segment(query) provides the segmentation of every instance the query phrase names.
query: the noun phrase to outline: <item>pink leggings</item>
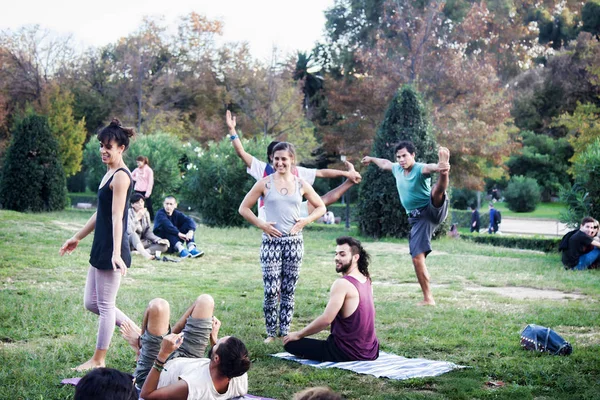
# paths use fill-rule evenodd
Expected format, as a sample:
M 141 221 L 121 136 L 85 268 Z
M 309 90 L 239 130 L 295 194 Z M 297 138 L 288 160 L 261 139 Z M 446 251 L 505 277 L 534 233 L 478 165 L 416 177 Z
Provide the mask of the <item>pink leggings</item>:
M 84 295 L 84 304 L 86 309 L 100 316 L 96 349 L 105 350 L 109 347 L 114 330 L 115 323 L 119 327 L 124 321 L 132 322 L 126 315 L 116 308 L 116 298 L 118 290 L 120 286 L 121 276 L 120 271 L 108 270 L 101 270 L 94 267 L 90 266 L 88 270 Z

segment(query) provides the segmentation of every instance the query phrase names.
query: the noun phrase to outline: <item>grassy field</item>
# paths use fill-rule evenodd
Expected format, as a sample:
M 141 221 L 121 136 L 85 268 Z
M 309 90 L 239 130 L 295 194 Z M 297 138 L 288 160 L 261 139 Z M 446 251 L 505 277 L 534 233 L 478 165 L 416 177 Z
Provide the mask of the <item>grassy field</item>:
M 558 255 L 485 246 L 447 238 L 434 243 L 435 251 L 427 258 L 438 306 L 432 309 L 414 306 L 421 298 L 404 240 L 363 241 L 373 257 L 371 268 L 377 312 L 377 332 L 383 350 L 405 356 L 449 361 L 470 367 L 432 378 L 391 381 L 334 369 L 320 370 L 273 358 L 268 355 L 282 350 L 281 342 L 263 345 L 262 282 L 258 259 L 260 232 L 255 229 L 215 229 L 202 227 L 196 237 L 206 254 L 203 258 L 176 263 L 151 262 L 135 256 L 133 266 L 122 283 L 116 304 L 138 322 L 149 299 L 160 296 L 171 302 L 172 314 L 177 316 L 201 293 L 211 293 L 216 301 L 216 314 L 223 322 L 222 335 L 234 334 L 246 342 L 254 362 L 249 374 L 250 394 L 289 400 L 294 392 L 310 386 L 327 385 L 350 399 L 595 399 L 600 396 L 600 271 L 573 272 L 562 269 Z M 0 210 L 0 399 L 72 399 L 73 388 L 58 386 L 61 379 L 78 375 L 69 369 L 92 355 L 98 318 L 83 309 L 82 296 L 92 238 L 87 238 L 72 256 L 58 257 L 58 247 L 83 224 L 90 213 L 74 211 L 32 215 Z M 336 276 L 333 263 L 334 239 L 346 232 L 341 228 L 305 231 L 305 258 L 296 297 L 294 329 L 300 328 L 321 313 L 327 301 L 329 287 Z M 552 327 L 573 344 L 573 355 L 561 357 L 523 351 L 519 346 L 519 333 L 529 322 Z M 513 299 L 486 289 L 506 286 L 558 290 L 585 296 L 580 299 Z M 134 353 L 116 333 L 107 360 L 108 366 L 131 372 L 134 367 Z M 505 386 L 491 389 L 487 381 L 503 381 Z
M 502 212 L 502 217 L 519 218 L 549 219 L 556 220 L 560 220 L 560 212 L 565 209 L 565 205 L 562 203 L 539 203 L 534 211 L 523 213 L 517 213 L 510 210 L 508 208 L 504 202 L 498 202 L 493 206 Z M 487 211 L 487 204 L 483 204 L 481 208 Z

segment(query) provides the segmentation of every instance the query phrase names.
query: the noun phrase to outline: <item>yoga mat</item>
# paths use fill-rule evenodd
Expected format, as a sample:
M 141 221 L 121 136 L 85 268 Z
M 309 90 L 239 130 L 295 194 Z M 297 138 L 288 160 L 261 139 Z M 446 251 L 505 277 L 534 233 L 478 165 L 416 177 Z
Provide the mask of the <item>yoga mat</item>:
M 280 358 L 319 368 L 338 368 L 348 370 L 362 374 L 368 374 L 377 377 L 384 377 L 396 380 L 402 380 L 414 378 L 438 376 L 455 369 L 467 368 L 450 362 L 442 361 L 438 361 L 416 358 L 408 358 L 380 351 L 378 359 L 373 361 L 331 362 L 322 362 L 298 358 L 291 354 L 286 352 L 272 354 L 273 357 Z

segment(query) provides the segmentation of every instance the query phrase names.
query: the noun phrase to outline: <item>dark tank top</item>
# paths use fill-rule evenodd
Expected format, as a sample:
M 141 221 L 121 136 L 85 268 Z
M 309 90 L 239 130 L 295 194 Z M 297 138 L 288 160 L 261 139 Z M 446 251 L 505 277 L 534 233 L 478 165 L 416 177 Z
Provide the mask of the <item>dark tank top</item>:
M 114 177 L 114 173 L 103 186 L 98 191 L 98 195 L 95 230 L 89 263 L 94 267 L 103 270 L 113 269 L 111 260 L 113 251 L 113 227 L 112 214 L 113 194 L 110 185 Z M 131 257 L 127 234 L 128 212 L 130 197 L 133 189 L 131 173 L 125 168 L 119 168 L 115 173 L 122 170 L 126 172 L 130 179 L 130 184 L 128 188 L 123 213 L 123 217 L 122 222 L 123 226 L 121 244 L 121 257 L 128 268 L 131 264 Z
M 345 276 L 342 278 L 347 280 L 355 286 L 359 294 L 359 303 L 357 309 L 348 317 L 342 318 L 340 312 L 335 318 L 331 325 L 331 334 L 337 347 L 353 360 L 374 360 L 378 358 L 379 352 L 379 346 L 375 331 L 375 312 L 370 279 L 363 283 L 350 276 Z

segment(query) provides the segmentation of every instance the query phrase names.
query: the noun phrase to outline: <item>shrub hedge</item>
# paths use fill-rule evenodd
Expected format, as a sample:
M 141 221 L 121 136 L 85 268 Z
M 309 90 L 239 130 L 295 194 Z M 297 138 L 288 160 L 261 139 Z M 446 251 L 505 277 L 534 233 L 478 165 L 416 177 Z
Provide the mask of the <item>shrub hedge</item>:
M 546 252 L 554 252 L 558 251 L 558 246 L 561 238 L 549 238 L 536 236 L 532 237 L 513 236 L 503 235 L 474 234 L 470 233 L 462 233 L 460 238 L 478 243 L 489 244 L 494 246 L 534 250 Z

